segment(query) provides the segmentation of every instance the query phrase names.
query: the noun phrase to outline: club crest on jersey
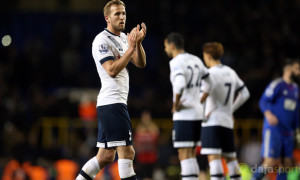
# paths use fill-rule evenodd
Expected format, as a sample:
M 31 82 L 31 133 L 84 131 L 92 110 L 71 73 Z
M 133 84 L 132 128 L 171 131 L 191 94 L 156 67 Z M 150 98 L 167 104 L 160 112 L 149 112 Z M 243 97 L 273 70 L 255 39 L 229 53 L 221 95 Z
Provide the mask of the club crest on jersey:
M 129 129 L 129 141 L 133 140 L 132 139 L 132 133 Z
M 106 44 L 101 44 L 99 47 L 100 54 L 101 53 L 107 53 L 108 51 L 108 45 Z

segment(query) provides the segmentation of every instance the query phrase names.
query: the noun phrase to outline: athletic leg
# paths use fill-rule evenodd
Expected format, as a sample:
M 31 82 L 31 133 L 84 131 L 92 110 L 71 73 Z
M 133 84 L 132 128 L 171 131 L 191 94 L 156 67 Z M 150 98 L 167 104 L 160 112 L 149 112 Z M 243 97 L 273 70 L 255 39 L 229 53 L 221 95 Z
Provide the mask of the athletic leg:
M 181 172 L 182 180 L 197 180 L 198 178 L 199 170 L 199 166 L 197 161 L 196 158 L 195 148 L 179 148 L 178 151 L 178 156 L 180 161 L 181 167 Z
M 256 168 L 256 172 L 253 175 L 252 179 L 255 180 L 259 180 L 263 179 L 263 178 L 267 173 L 267 169 L 269 169 L 279 165 L 280 164 L 280 160 L 279 159 L 271 158 L 265 158 L 263 163 L 258 168 L 257 170 Z
M 287 172 L 288 174 L 287 170 L 291 170 L 292 168 L 292 159 L 290 158 L 284 158 L 283 163 L 283 165 L 280 171 L 278 171 L 276 180 L 286 180 L 287 178 Z
M 118 166 L 120 178 L 123 180 L 136 180 L 136 175 L 133 168 L 133 161 L 135 154 L 135 152 L 132 145 L 128 146 L 122 146 L 116 147 L 119 159 L 118 160 Z
M 231 180 L 241 180 L 241 175 L 239 172 L 239 165 L 236 156 L 234 138 L 234 134 L 232 129 L 226 128 L 222 128 L 222 155 L 226 160 L 227 166 L 229 171 L 229 175 Z
M 208 159 L 210 168 L 210 172 L 211 180 L 223 180 L 224 178 L 223 174 L 224 172 L 222 165 L 221 156 L 222 155 L 218 155 L 214 154 L 216 155 L 208 155 Z
M 241 180 L 241 176 L 239 172 L 239 166 L 238 162 L 236 158 L 226 158 L 227 166 L 229 170 L 230 179 L 233 180 Z
M 110 148 L 110 149 L 99 148 L 97 155 L 89 160 L 82 168 L 79 174 L 76 179 L 77 180 L 93 180 L 99 171 L 107 165 L 113 162 L 115 157 L 116 150 Z
M 273 168 L 280 165 L 280 156 L 282 155 L 283 141 L 282 137 L 280 132 L 276 130 L 268 128 L 267 128 L 263 130 L 263 138 L 261 154 L 264 159 L 263 163 L 258 168 L 254 174 L 253 175 L 252 179 L 255 180 L 260 180 Z

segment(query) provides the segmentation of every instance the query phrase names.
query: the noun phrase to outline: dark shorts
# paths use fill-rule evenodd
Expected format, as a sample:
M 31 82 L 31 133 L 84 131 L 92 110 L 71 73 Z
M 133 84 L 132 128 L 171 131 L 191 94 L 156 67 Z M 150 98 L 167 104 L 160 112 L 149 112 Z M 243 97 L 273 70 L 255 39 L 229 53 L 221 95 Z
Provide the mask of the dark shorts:
M 173 122 L 173 144 L 174 148 L 178 148 L 195 147 L 201 145 L 201 120 L 190 121 L 182 120 L 177 120 Z
M 206 127 L 202 127 L 202 145 L 201 154 L 212 155 L 217 154 L 221 155 L 225 157 L 233 158 L 236 157 L 234 141 L 234 136 L 233 129 L 228 128 L 220 126 L 208 126 Z
M 120 146 L 125 146 L 132 145 L 132 128 L 129 115 L 128 112 L 127 105 L 120 103 L 116 103 L 118 104 L 113 104 L 101 106 L 98 106 L 97 109 L 98 133 L 97 143 L 97 147 L 104 148 L 110 148 Z

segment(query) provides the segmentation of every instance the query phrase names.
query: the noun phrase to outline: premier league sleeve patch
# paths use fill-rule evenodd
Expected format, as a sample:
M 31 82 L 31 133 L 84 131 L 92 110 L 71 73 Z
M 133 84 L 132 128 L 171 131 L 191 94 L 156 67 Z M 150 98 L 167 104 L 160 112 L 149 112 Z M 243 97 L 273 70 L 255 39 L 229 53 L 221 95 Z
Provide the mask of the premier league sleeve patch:
M 100 54 L 104 54 L 109 52 L 109 48 L 107 44 L 103 44 L 99 45 L 99 50 Z

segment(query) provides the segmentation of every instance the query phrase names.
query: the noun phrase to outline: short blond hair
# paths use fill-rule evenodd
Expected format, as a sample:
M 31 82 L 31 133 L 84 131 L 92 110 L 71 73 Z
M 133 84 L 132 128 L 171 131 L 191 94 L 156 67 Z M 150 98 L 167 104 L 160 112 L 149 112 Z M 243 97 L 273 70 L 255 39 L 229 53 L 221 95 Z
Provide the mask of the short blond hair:
M 108 16 L 110 13 L 110 9 L 112 5 L 121 5 L 125 7 L 125 3 L 123 1 L 119 0 L 111 0 L 107 3 L 106 4 L 103 9 L 103 12 L 104 16 Z

